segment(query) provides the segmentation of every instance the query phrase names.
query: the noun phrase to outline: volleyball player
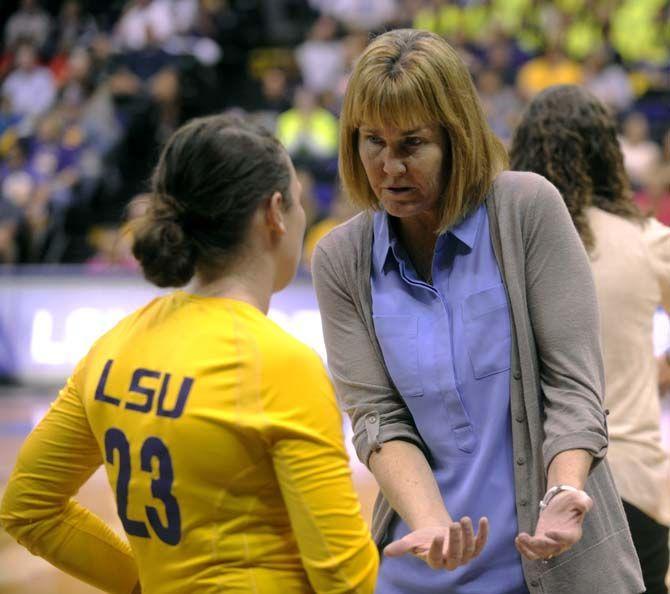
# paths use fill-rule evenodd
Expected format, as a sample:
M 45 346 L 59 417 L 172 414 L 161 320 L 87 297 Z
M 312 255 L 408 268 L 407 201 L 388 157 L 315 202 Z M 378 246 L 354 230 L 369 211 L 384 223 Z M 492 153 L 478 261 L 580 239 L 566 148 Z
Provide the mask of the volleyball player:
M 174 134 L 163 151 L 155 172 L 149 206 L 133 228 L 134 252 L 147 279 L 160 287 L 190 286 L 158 298 L 126 318 L 95 343 L 69 379 L 50 410 L 24 443 L 3 499 L 0 518 L 7 532 L 30 550 L 70 574 L 108 592 L 187 593 L 221 592 L 266 594 L 372 592 L 379 558 L 361 516 L 344 448 L 340 416 L 327 375 L 317 355 L 266 318 L 271 294 L 289 285 L 299 263 L 305 220 L 296 173 L 284 149 L 270 134 L 239 119 L 215 116 L 192 121 Z M 99 519 L 71 498 L 100 465 L 104 463 L 130 547 Z

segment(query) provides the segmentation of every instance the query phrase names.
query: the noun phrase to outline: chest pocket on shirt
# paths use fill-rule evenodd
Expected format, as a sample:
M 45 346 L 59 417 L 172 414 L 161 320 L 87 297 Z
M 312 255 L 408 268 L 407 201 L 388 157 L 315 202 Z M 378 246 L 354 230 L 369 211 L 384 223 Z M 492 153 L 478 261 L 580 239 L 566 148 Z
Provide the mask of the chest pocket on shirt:
M 422 396 L 423 393 L 419 371 L 418 346 L 418 320 L 416 316 L 398 315 L 373 316 L 376 334 L 388 369 L 394 384 L 403 397 L 413 397 Z
M 475 378 L 480 379 L 509 369 L 511 357 L 511 342 L 510 319 L 507 299 L 503 284 L 471 295 L 463 302 L 463 317 L 467 347 Z

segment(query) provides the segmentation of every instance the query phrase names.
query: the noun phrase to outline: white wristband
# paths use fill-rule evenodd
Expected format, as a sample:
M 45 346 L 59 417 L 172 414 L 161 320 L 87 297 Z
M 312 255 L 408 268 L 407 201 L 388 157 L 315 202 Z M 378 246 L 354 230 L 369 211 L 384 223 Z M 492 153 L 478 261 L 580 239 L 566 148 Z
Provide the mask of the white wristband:
M 550 502 L 555 496 L 561 492 L 565 491 L 576 492 L 583 492 L 583 491 L 572 486 L 563 484 L 555 486 L 548 490 L 543 498 L 539 503 L 540 513 L 545 509 L 546 509 Z

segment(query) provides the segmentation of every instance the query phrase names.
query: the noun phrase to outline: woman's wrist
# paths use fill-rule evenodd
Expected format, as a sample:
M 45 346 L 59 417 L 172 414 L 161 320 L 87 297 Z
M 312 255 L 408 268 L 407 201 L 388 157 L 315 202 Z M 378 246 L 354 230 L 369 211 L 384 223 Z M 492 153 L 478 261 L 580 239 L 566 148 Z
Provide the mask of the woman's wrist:
M 547 484 L 548 488 L 559 485 L 569 485 L 575 488 L 582 490 L 587 480 L 588 474 L 593 462 L 593 457 L 588 451 L 581 449 L 575 449 L 573 450 L 566 450 L 556 455 L 551 462 L 548 469 Z
M 580 493 L 584 493 L 584 491 L 582 490 L 567 484 L 560 484 L 554 486 L 547 490 L 547 491 L 542 499 L 539 503 L 540 513 L 547 508 L 553 499 L 561 493 L 565 492 Z
M 431 515 L 427 517 L 425 516 L 412 522 L 407 524 L 414 530 L 438 526 L 442 526 L 447 527 L 454 522 L 446 510 L 444 514 Z

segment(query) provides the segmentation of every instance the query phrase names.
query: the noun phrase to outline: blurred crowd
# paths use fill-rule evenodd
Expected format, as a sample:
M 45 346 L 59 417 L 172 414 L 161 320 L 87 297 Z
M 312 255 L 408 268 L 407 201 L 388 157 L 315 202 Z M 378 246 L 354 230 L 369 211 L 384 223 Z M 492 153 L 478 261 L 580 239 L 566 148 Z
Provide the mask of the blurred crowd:
M 161 144 L 181 124 L 192 117 L 230 109 L 248 112 L 275 132 L 292 155 L 302 181 L 308 226 L 305 248 L 305 264 L 317 239 L 354 212 L 337 184 L 338 114 L 351 67 L 372 34 L 396 27 L 426 28 L 445 36 L 460 52 L 472 73 L 492 128 L 507 144 L 528 98 L 553 83 L 583 83 L 617 114 L 626 167 L 640 206 L 670 225 L 670 0 L 204 0 L 56 1 L 22 0 L 1 3 L 2 41 L 0 59 L 0 263 L 85 263 L 92 271 L 135 267 L 124 222 L 137 215 L 126 207 L 131 199 L 145 190 Z

